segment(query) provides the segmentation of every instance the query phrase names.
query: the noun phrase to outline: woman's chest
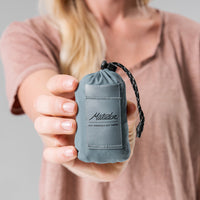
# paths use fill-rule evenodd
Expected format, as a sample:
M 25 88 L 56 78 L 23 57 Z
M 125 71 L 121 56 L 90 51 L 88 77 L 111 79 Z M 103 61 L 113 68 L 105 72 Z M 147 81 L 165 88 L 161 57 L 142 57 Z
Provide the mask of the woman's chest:
M 122 64 L 128 68 L 128 69 L 140 63 L 155 54 L 156 48 L 157 50 L 158 41 L 152 36 L 147 35 L 144 39 L 139 37 L 134 38 L 115 36 L 115 37 L 110 36 L 106 38 L 106 45 L 107 49 L 106 54 L 106 60 L 109 62 L 113 61 L 118 62 Z

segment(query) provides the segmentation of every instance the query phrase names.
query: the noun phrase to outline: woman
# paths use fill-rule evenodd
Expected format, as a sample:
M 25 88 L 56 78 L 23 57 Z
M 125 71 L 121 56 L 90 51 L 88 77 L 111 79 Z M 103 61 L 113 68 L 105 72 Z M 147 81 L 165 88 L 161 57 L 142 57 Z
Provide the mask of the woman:
M 83 0 L 71 0 L 67 1 L 53 0 L 45 3 L 47 15 L 43 15 L 20 22 L 14 22 L 10 24 L 1 37 L 1 55 L 5 70 L 7 85 L 7 92 L 10 109 L 13 114 L 19 114 L 26 113 L 33 121 L 36 129 L 44 144 L 44 157 L 42 165 L 40 187 L 40 198 L 50 200 L 79 199 L 96 200 L 117 199 L 153 199 L 172 199 L 191 200 L 200 199 L 200 149 L 199 145 L 200 137 L 200 90 L 199 85 L 200 49 L 200 25 L 186 17 L 152 8 L 148 5 L 148 1 L 124 0 Z M 136 104 L 130 82 L 122 70 L 117 71 L 125 81 L 126 85 L 128 104 L 127 110 L 128 114 L 129 132 L 132 154 L 126 162 L 100 165 L 83 163 L 77 159 L 77 152 L 74 146 L 74 136 L 76 129 L 75 117 L 77 112 L 77 107 L 74 94 L 79 82 L 84 75 L 99 70 L 100 63 L 105 57 L 108 62 L 117 61 L 126 66 L 135 76 L 140 92 L 141 102 L 146 118 L 146 124 L 141 138 L 136 141 L 134 149 L 135 135 L 134 127 L 137 120 L 135 109 Z

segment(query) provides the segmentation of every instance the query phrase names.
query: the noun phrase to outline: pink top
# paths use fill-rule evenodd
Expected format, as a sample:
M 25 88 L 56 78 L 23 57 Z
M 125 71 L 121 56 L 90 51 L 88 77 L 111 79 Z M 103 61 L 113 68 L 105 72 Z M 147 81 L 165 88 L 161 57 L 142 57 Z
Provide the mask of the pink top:
M 195 200 L 200 199 L 200 87 L 200 24 L 183 16 L 164 11 L 160 11 L 162 15 L 162 24 L 160 34 L 160 39 L 155 50 L 154 54 L 131 68 L 130 70 L 135 77 L 139 88 L 141 99 L 141 103 L 145 114 L 146 120 L 143 133 L 141 138 L 137 139 L 133 155 L 126 169 L 121 176 L 112 182 L 104 183 L 93 181 L 86 178 L 81 178 L 76 176 L 60 165 L 51 164 L 43 160 L 41 171 L 40 192 L 41 199 L 50 200 L 132 200 Z M 58 30 L 44 20 L 44 17 L 38 16 L 26 20 L 22 22 L 16 21 L 11 23 L 2 34 L 0 46 L 1 57 L 5 72 L 6 88 L 10 111 L 14 114 L 24 114 L 17 97 L 17 89 L 24 78 L 29 74 L 39 69 L 46 68 L 52 69 L 60 73 L 58 61 L 61 42 L 59 36 Z M 122 76 L 126 83 L 127 99 L 136 102 L 132 87 L 126 75 L 122 70 L 117 71 Z

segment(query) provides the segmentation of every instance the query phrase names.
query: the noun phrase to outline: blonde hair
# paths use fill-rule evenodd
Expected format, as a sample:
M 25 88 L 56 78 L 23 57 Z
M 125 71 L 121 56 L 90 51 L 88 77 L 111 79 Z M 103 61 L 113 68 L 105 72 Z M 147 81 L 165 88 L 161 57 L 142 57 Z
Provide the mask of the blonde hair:
M 90 12 L 85 4 L 84 0 L 39 0 L 39 11 L 41 15 L 46 14 L 50 17 L 50 21 L 59 31 L 61 39 L 60 62 L 60 68 L 62 73 L 71 75 L 75 77 L 80 81 L 83 76 L 87 74 L 95 72 L 98 70 L 103 59 L 105 59 L 106 51 L 106 46 L 105 42 L 104 37 L 96 20 L 92 13 Z M 137 0 L 140 5 L 147 5 L 150 0 Z

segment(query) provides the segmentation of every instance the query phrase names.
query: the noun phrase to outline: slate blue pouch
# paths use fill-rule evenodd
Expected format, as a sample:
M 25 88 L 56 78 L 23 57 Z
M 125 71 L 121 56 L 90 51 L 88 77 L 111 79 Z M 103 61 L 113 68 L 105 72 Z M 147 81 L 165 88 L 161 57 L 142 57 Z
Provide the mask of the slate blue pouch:
M 131 73 L 124 66 L 119 63 L 114 62 L 110 63 L 103 61 L 101 65 L 101 70 L 87 75 L 82 78 L 75 92 L 75 99 L 78 106 L 78 111 L 76 116 L 77 128 L 75 136 L 75 146 L 78 152 L 78 159 L 85 162 L 104 163 L 109 163 L 122 162 L 128 159 L 131 152 L 128 137 L 127 111 L 126 88 L 125 83 L 119 74 L 115 72 L 117 67 L 122 68 L 127 74 L 133 86 L 137 100 L 137 104 L 140 116 L 140 122 L 137 127 L 136 131 L 137 133 L 137 137 L 140 137 L 143 129 L 144 121 L 144 115 L 140 105 L 140 100 L 136 82 Z

